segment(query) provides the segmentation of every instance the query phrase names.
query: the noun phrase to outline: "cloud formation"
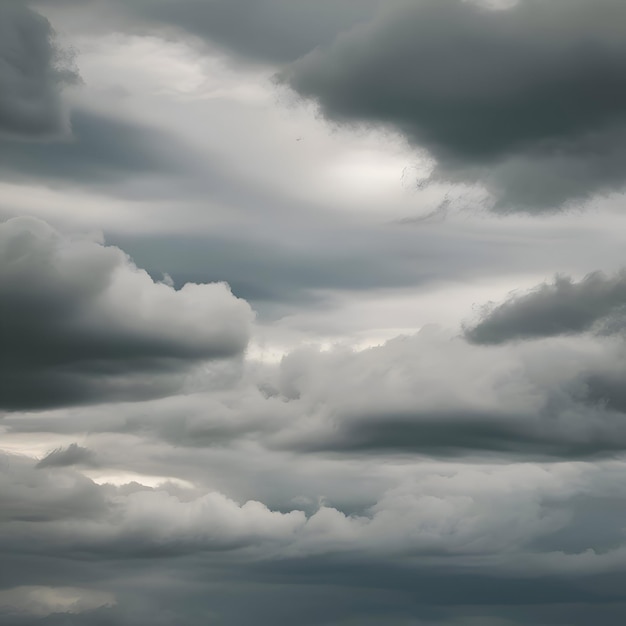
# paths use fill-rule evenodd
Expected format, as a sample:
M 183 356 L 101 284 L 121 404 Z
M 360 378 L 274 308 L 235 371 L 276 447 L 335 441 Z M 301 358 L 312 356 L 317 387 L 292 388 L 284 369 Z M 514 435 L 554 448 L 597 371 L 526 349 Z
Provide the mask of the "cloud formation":
M 514 295 L 501 304 L 486 307 L 479 322 L 465 331 L 466 338 L 476 344 L 494 345 L 511 341 L 580 333 L 591 331 L 611 334 L 623 330 L 626 323 L 626 272 L 622 272 L 610 277 L 600 272 L 591 273 L 577 283 L 566 276 L 557 277 L 553 283 L 544 283 L 528 293 Z
M 516 8 L 494 11 L 471 3 L 425 0 L 28 0 L 79 50 L 84 89 L 72 96 L 72 136 L 61 141 L 29 141 L 16 132 L 0 139 L 0 214 L 17 218 L 0 224 L 0 626 L 187 626 L 268 624 L 314 626 L 588 626 L 622 626 L 625 609 L 626 415 L 625 275 L 561 278 L 511 298 L 511 284 L 537 284 L 556 269 L 578 277 L 590 267 L 618 267 L 623 261 L 625 213 L 607 201 L 594 212 L 562 212 L 540 219 L 456 212 L 468 189 L 448 182 L 483 183 L 497 199 L 496 206 L 538 211 L 621 186 L 622 92 L 606 97 L 622 68 L 623 8 L 609 1 L 522 0 Z M 334 134 L 311 106 L 288 108 L 269 77 L 282 67 L 284 80 L 310 79 L 328 117 L 346 125 Z M 437 161 L 432 178 L 447 181 L 405 195 L 400 178 L 425 147 Z M 474 302 L 497 300 L 470 329 L 460 326 Z M 18 15 L 32 17 L 21 0 L 9 0 Z M 249 305 L 232 293 L 262 306 L 256 321 Z M 444 208 L 427 219 L 411 219 L 439 205 Z M 93 229 L 104 236 L 70 234 Z
M 175 491 L 170 484 L 153 489 L 138 484 L 116 487 L 92 483 L 70 468 L 36 469 L 28 458 L 0 457 L 0 488 L 10 495 L 12 486 L 22 489 L 20 498 L 7 498 L 3 513 L 0 546 L 13 566 L 12 583 L 0 596 L 6 606 L 19 608 L 0 613 L 0 624 L 18 624 L 24 596 L 37 600 L 25 623 L 38 623 L 35 616 L 59 611 L 55 618 L 65 624 L 137 624 L 151 617 L 163 625 L 174 625 L 177 611 L 183 611 L 195 625 L 210 607 L 230 623 L 244 625 L 254 611 L 285 624 L 302 610 L 302 601 L 324 600 L 303 623 L 334 623 L 375 610 L 359 595 L 359 588 L 375 598 L 376 611 L 389 615 L 391 625 L 404 626 L 403 616 L 410 613 L 426 619 L 435 606 L 440 606 L 434 624 L 447 624 L 468 602 L 479 615 L 490 615 L 489 605 L 497 605 L 500 618 L 531 611 L 540 588 L 544 602 L 539 614 L 551 616 L 544 604 L 570 604 L 574 595 L 580 604 L 601 605 L 619 599 L 619 591 L 611 587 L 596 591 L 601 578 L 623 568 L 624 554 L 619 520 L 623 495 L 622 464 L 589 465 L 456 465 L 416 464 L 361 513 L 348 514 L 333 506 L 320 505 L 310 514 L 296 508 L 276 512 L 259 501 L 238 502 L 216 491 Z M 284 599 L 279 612 L 274 603 L 287 584 L 296 597 Z M 118 604 L 104 613 L 91 614 L 90 607 Z M 27 566 L 35 554 L 41 564 L 36 572 Z M 597 519 L 584 516 L 584 510 L 601 512 Z M 588 533 L 589 524 L 598 529 L 602 525 L 602 533 Z M 240 601 L 242 592 L 248 600 L 244 611 Z M 445 582 L 455 581 L 454 594 Z M 549 616 L 546 624 L 560 622 Z
M 54 40 L 54 32 L 48 20 L 22 3 L 8 1 L 0 5 L 0 133 L 32 139 L 61 134 L 67 129 L 67 122 L 60 98 L 60 89 L 64 84 L 75 83 L 79 77 L 72 67 L 68 53 L 60 51 Z
M 37 528 L 41 529 L 36 540 L 53 553 L 61 551 L 117 554 L 129 557 L 187 554 L 194 551 L 211 552 L 253 550 L 257 558 L 298 557 L 335 552 L 348 554 L 358 551 L 375 556 L 399 554 L 408 547 L 416 553 L 461 555 L 498 552 L 506 546 L 519 547 L 539 536 L 558 530 L 564 523 L 557 514 L 552 520 L 547 501 L 545 511 L 531 505 L 534 500 L 547 500 L 576 478 L 583 478 L 579 491 L 586 492 L 584 471 L 561 469 L 511 467 L 495 477 L 487 466 L 466 472 L 453 472 L 443 484 L 427 474 L 407 481 L 384 493 L 378 502 L 362 515 L 349 515 L 324 504 L 308 516 L 303 510 L 273 511 L 259 501 L 237 502 L 218 492 L 170 492 L 167 485 L 154 489 L 139 485 L 115 488 L 109 485 L 98 486 L 71 469 L 36 470 L 33 465 L 16 458 L 5 458 L 12 468 L 0 477 L 6 494 L 8 481 L 30 488 L 20 499 L 7 497 L 2 519 L 4 528 L 3 547 L 11 541 L 22 542 Z M 496 516 L 484 504 L 497 493 L 511 505 Z
M 330 451 L 362 454 L 377 453 L 428 454 L 454 457 L 476 452 L 503 456 L 581 458 L 614 454 L 626 447 L 626 431 L 623 427 L 623 398 L 617 382 L 626 365 L 623 342 L 605 337 L 572 338 L 566 341 L 541 342 L 493 348 L 476 347 L 447 333 L 426 330 L 412 337 L 397 338 L 380 347 L 358 352 L 335 352 L 297 351 L 283 361 L 275 391 L 293 405 L 294 420 L 268 438 L 268 445 L 305 451 Z
M 626 450 L 626 398 L 620 383 L 626 372 L 626 349 L 622 341 L 608 336 L 579 336 L 491 347 L 475 346 L 448 332 L 427 330 L 410 337 L 396 338 L 382 346 L 361 351 L 304 349 L 291 352 L 278 366 L 245 367 L 240 377 L 223 388 L 169 400 L 162 399 L 139 405 L 117 405 L 114 412 L 101 407 L 4 418 L 7 432 L 17 436 L 42 429 L 64 437 L 116 433 L 132 438 L 148 436 L 165 444 L 187 449 L 190 454 L 251 444 L 276 454 L 346 454 L 353 458 L 381 455 L 404 456 L 427 455 L 444 459 L 462 459 L 467 455 L 494 459 L 577 460 L 614 457 Z M 122 458 L 113 462 L 109 450 L 95 448 L 99 462 L 123 463 Z M 73 460 L 69 449 L 51 453 L 49 461 Z M 158 472 L 158 466 L 141 466 L 134 471 Z M 196 479 L 193 473 L 184 480 Z
M 94 462 L 93 453 L 87 448 L 82 447 L 75 443 L 65 448 L 60 448 L 56 449 L 51 452 L 37 464 L 37 468 L 56 467 L 67 467 L 75 465 L 87 464 L 88 465 Z
M 593 4 L 585 0 L 521 0 L 513 8 L 494 10 L 476 3 L 457 0 L 423 0 L 391 6 L 374 19 L 338 36 L 332 44 L 320 47 L 283 70 L 278 77 L 303 96 L 317 100 L 325 116 L 341 123 L 381 124 L 402 132 L 414 146 L 428 150 L 437 162 L 431 179 L 484 185 L 493 194 L 496 208 L 534 212 L 557 209 L 566 202 L 589 199 L 593 194 L 622 189 L 624 182 L 626 115 L 626 93 L 622 78 L 626 65 L 625 37 L 626 9 L 622 1 L 606 0 Z
M 139 270 L 121 250 L 90 240 L 65 238 L 45 223 L 31 218 L 15 218 L 0 225 L 0 296 L 3 304 L 0 314 L 4 337 L 1 369 L 3 382 L 0 403 L 1 408 L 32 407 L 100 401 L 107 399 L 148 397 L 174 391 L 181 383 L 181 377 L 191 366 L 207 360 L 228 358 L 240 355 L 247 343 L 252 313 L 246 302 L 234 298 L 226 284 L 187 284 L 178 291 L 163 283 L 155 283 L 146 272 Z

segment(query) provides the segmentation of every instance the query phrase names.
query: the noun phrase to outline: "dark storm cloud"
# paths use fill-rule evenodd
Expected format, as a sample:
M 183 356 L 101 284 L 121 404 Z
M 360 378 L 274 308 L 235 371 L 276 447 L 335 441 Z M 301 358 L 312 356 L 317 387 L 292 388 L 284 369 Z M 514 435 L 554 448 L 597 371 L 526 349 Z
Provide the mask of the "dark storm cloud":
M 302 95 L 318 101 L 324 114 L 337 122 L 386 124 L 402 132 L 416 146 L 426 148 L 437 161 L 433 179 L 484 184 L 495 195 L 496 207 L 536 211 L 554 209 L 568 200 L 584 199 L 594 193 L 621 188 L 626 179 L 623 172 L 626 161 L 626 89 L 623 78 L 626 67 L 626 4 L 617 0 L 557 0 L 553 1 L 522 0 L 510 10 L 494 10 L 459 0 L 423 0 L 392 7 L 370 22 L 338 37 L 331 45 L 319 48 L 282 71 L 278 77 Z
M 0 284 L 2 345 L 0 406 L 4 408 L 36 407 L 119 398 L 148 397 L 174 391 L 182 384 L 180 377 L 193 365 L 205 360 L 238 356 L 246 345 L 252 314 L 246 303 L 233 297 L 225 284 L 188 284 L 176 291 L 164 284 L 155 284 L 146 273 L 139 270 L 121 250 L 92 241 L 65 239 L 43 222 L 29 218 L 16 218 L 0 225 Z
M 620 332 L 626 324 L 626 272 L 621 272 L 611 278 L 599 272 L 591 273 L 578 283 L 567 277 L 557 277 L 553 283 L 543 284 L 528 293 L 514 296 L 500 305 L 487 308 L 480 322 L 465 331 L 466 338 L 476 344 L 498 344 L 513 340 L 537 338 L 578 333 L 594 330 L 605 333 Z
M 63 84 L 76 82 L 78 77 L 71 67 L 68 55 L 57 49 L 54 40 L 54 32 L 48 20 L 20 2 L 7 1 L 0 4 L 0 133 L 33 139 L 62 133 L 67 128 L 60 98 L 60 88 Z

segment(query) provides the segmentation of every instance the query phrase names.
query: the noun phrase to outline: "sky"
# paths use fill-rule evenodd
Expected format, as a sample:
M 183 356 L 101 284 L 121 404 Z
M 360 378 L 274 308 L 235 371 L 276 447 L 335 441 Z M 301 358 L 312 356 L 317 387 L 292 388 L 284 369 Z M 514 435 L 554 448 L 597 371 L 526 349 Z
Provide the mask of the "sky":
M 0 626 L 551 626 L 622 625 L 626 602 L 626 212 L 626 2 L 610 0 L 0 0 Z

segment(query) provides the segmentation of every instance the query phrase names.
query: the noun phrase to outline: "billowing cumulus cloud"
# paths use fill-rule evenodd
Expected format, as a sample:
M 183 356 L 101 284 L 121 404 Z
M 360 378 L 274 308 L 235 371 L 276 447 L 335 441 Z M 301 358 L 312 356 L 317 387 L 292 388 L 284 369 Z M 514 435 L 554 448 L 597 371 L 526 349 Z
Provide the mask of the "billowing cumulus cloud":
M 286 623 L 302 609 L 302 601 L 324 598 L 323 611 L 315 609 L 308 625 L 333 616 L 339 621 L 369 611 L 358 590 L 374 596 L 379 610 L 391 616 L 391 623 L 401 625 L 404 610 L 425 617 L 439 604 L 439 625 L 444 616 L 453 617 L 472 598 L 477 615 L 490 615 L 489 605 L 497 605 L 500 617 L 531 610 L 540 588 L 545 603 L 568 604 L 568 598 L 593 605 L 620 598 L 617 589 L 595 589 L 602 577 L 623 571 L 625 560 L 620 521 L 623 464 L 475 465 L 417 464 L 362 513 L 350 514 L 324 504 L 308 515 L 296 508 L 275 512 L 259 501 L 237 502 L 217 492 L 175 491 L 168 485 L 153 490 L 134 483 L 121 487 L 95 484 L 67 468 L 37 469 L 27 458 L 3 457 L 0 464 L 0 486 L 4 494 L 11 485 L 22 488 L 20 499 L 6 499 L 0 546 L 12 565 L 12 585 L 5 587 L 1 596 L 24 610 L 19 598 L 33 597 L 31 618 L 54 611 L 69 624 L 95 623 L 89 608 L 111 606 L 100 618 L 104 624 L 139 624 L 136 614 L 159 617 L 162 602 L 170 608 L 158 623 L 174 624 L 177 611 L 184 611 L 195 624 L 196 611 L 211 611 L 235 624 L 246 624 L 251 608 L 241 611 L 242 592 L 255 610 Z M 299 597 L 285 599 L 277 612 L 275 596 L 288 589 Z M 0 614 L 0 623 L 19 623 L 16 611 Z M 27 565 L 35 554 L 42 565 L 35 571 Z M 68 616 L 83 613 L 82 619 L 71 621 Z M 455 581 L 454 594 L 445 582 Z M 589 525 L 603 531 L 589 534 Z
M 148 397 L 174 391 L 181 383 L 180 377 L 193 365 L 203 361 L 238 356 L 246 346 L 252 314 L 246 302 L 234 298 L 225 284 L 187 284 L 177 291 L 166 284 L 154 282 L 146 272 L 139 270 L 121 250 L 90 240 L 65 238 L 43 222 L 30 218 L 15 218 L 0 226 L 0 292 L 3 305 L 0 313 L 3 331 L 2 388 L 0 404 L 3 408 L 31 407 L 99 401 L 109 398 Z
M 599 272 L 590 274 L 577 283 L 568 277 L 557 277 L 553 283 L 544 283 L 528 293 L 517 294 L 498 306 L 487 306 L 480 321 L 465 331 L 466 338 L 477 344 L 499 344 L 509 341 L 572 334 L 593 331 L 609 334 L 623 330 L 626 323 L 626 273 L 622 271 L 614 276 L 607 276 Z
M 367 554 L 373 559 L 399 555 L 408 548 L 415 554 L 452 555 L 456 556 L 499 553 L 504 550 L 519 550 L 540 538 L 552 537 L 557 550 L 559 541 L 556 535 L 573 522 L 551 501 L 558 496 L 566 502 L 575 497 L 587 498 L 596 487 L 594 473 L 584 466 L 543 467 L 520 464 L 497 470 L 488 466 L 460 468 L 442 466 L 440 473 L 421 471 L 384 492 L 375 504 L 359 514 L 347 514 L 334 507 L 321 505 L 309 515 L 296 508 L 284 512 L 273 511 L 260 501 L 237 502 L 218 492 L 171 491 L 167 485 L 153 489 L 138 484 L 121 487 L 95 484 L 70 469 L 38 469 L 23 459 L 6 457 L 2 474 L 3 492 L 10 496 L 9 482 L 24 489 L 21 499 L 7 497 L 1 520 L 4 528 L 2 545 L 20 544 L 33 535 L 47 553 L 110 553 L 128 558 L 164 554 L 186 554 L 196 552 L 249 552 L 255 559 L 268 560 L 337 553 L 346 555 Z M 608 485 L 597 494 L 607 498 L 617 493 L 610 467 L 602 473 Z M 496 512 L 489 505 L 496 498 L 509 504 Z
M 410 337 L 397 338 L 379 347 L 357 352 L 349 350 L 320 351 L 313 349 L 296 350 L 284 358 L 280 365 L 245 369 L 240 379 L 227 388 L 138 405 L 118 405 L 115 411 L 99 408 L 5 417 L 4 423 L 9 435 L 42 430 L 64 437 L 91 434 L 121 433 L 131 438 L 148 436 L 164 443 L 188 449 L 188 454 L 252 445 L 279 454 L 347 454 L 354 458 L 372 455 L 431 455 L 440 458 L 486 455 L 494 459 L 586 459 L 614 457 L 626 449 L 626 398 L 620 384 L 626 370 L 626 347 L 613 336 L 583 336 L 493 347 L 475 346 L 448 332 L 427 330 Z M 124 462 L 106 446 L 94 449 L 99 460 L 117 465 Z M 71 458 L 70 449 L 51 453 L 49 461 Z M 135 471 L 157 472 L 159 467 L 149 464 L 136 467 Z M 192 471 L 184 480 L 196 478 Z
M 579 338 L 491 348 L 475 347 L 447 333 L 426 330 L 414 336 L 394 339 L 386 345 L 357 353 L 341 351 L 321 353 L 309 350 L 296 352 L 284 359 L 274 392 L 293 405 L 294 420 L 269 438 L 269 445 L 313 451 L 330 450 L 357 453 L 394 452 L 461 456 L 471 451 L 501 455 L 551 456 L 580 458 L 601 454 L 613 454 L 626 447 L 626 432 L 623 427 L 624 401 L 617 382 L 626 365 L 624 344 L 611 337 Z
M 29 138 L 39 138 L 65 131 L 66 121 L 60 98 L 60 88 L 63 84 L 76 82 L 78 78 L 71 66 L 68 55 L 57 48 L 54 41 L 54 32 L 47 19 L 27 7 L 24 3 L 8 1 L 0 5 L 0 133 Z
M 626 95 L 621 78 L 626 67 L 625 27 L 626 7 L 621 1 L 605 0 L 593 4 L 584 0 L 522 0 L 509 10 L 493 10 L 476 3 L 453 0 L 422 0 L 394 5 L 374 19 L 338 36 L 331 45 L 320 47 L 281 72 L 280 78 L 302 95 L 318 101 L 325 116 L 340 122 L 381 124 L 401 131 L 414 146 L 427 149 L 437 162 L 431 179 L 484 185 L 494 195 L 496 208 L 535 211 L 555 209 L 568 201 L 583 200 L 596 193 L 620 189 L 624 182 L 626 115 Z
M 166 487 L 152 489 L 137 485 L 126 488 L 97 485 L 69 469 L 38 470 L 21 459 L 4 458 L 11 469 L 2 471 L 3 489 L 6 493 L 9 480 L 28 488 L 20 500 L 6 498 L 7 506 L 2 515 L 4 544 L 23 542 L 34 530 L 42 547 L 54 553 L 60 550 L 141 556 L 203 552 L 254 550 L 256 558 L 297 557 L 334 552 L 347 554 L 357 551 L 375 556 L 400 554 L 407 547 L 417 553 L 465 555 L 498 552 L 505 548 L 519 548 L 530 541 L 561 529 L 567 521 L 549 506 L 549 498 L 558 493 L 585 492 L 590 486 L 583 470 L 572 468 L 555 469 L 511 467 L 495 475 L 488 467 L 452 472 L 444 479 L 425 474 L 398 485 L 384 493 L 379 501 L 361 515 L 348 515 L 335 508 L 323 505 L 310 515 L 296 509 L 284 512 L 273 511 L 259 501 L 237 502 L 218 492 L 169 494 Z M 497 496 L 510 504 L 494 515 L 487 504 Z

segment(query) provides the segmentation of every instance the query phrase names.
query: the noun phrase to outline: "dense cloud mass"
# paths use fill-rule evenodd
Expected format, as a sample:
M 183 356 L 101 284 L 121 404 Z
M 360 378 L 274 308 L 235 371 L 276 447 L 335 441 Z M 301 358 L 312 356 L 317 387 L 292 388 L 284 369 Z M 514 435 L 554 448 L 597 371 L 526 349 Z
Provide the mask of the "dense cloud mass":
M 280 78 L 304 96 L 316 99 L 325 115 L 337 121 L 387 124 L 403 133 L 413 145 L 427 149 L 437 161 L 432 179 L 483 184 L 495 195 L 496 206 L 508 209 L 551 210 L 568 201 L 589 198 L 591 194 L 621 188 L 624 182 L 626 98 L 622 77 L 626 66 L 626 4 L 613 0 L 591 3 L 586 0 L 522 0 L 509 10 L 496 10 L 460 0 L 419 0 L 383 11 L 379 17 L 340 36 L 329 46 L 322 46 L 282 71 Z
M 76 82 L 77 76 L 68 62 L 67 53 L 63 55 L 54 44 L 54 32 L 48 20 L 20 2 L 8 1 L 0 5 L 0 133 L 30 138 L 38 138 L 62 133 L 66 128 L 65 116 L 61 105 L 59 89 L 63 84 Z
M 612 337 L 577 337 L 501 347 L 476 347 L 446 332 L 423 331 L 415 336 L 394 339 L 382 346 L 358 352 L 342 350 L 323 352 L 314 349 L 296 350 L 284 358 L 278 366 L 249 369 L 230 389 L 139 405 L 122 405 L 114 412 L 102 408 L 46 413 L 41 417 L 4 418 L 5 426 L 14 434 L 43 429 L 70 437 L 81 431 L 96 433 L 123 432 L 136 437 L 147 434 L 170 445 L 196 450 L 235 445 L 240 441 L 255 442 L 271 450 L 300 454 L 341 453 L 367 457 L 369 453 L 391 455 L 430 454 L 442 458 L 461 458 L 465 455 L 487 455 L 493 459 L 511 458 L 541 460 L 608 458 L 626 449 L 625 398 L 620 383 L 626 371 L 626 345 Z M 101 457 L 75 444 L 47 455 L 39 465 L 72 465 Z
M 113 398 L 148 397 L 174 391 L 181 383 L 180 378 L 191 366 L 205 360 L 235 357 L 245 348 L 252 315 L 247 303 L 234 298 L 225 284 L 188 284 L 178 291 L 163 283 L 155 283 L 146 272 L 137 269 L 121 250 L 90 240 L 65 238 L 41 221 L 28 218 L 16 218 L 0 225 L 0 289 L 3 338 L 1 407 L 6 408 L 46 406 L 53 404 L 98 401 Z
M 624 556 L 618 517 L 623 497 L 622 464 L 534 466 L 529 464 L 462 467 L 442 464 L 404 465 L 403 478 L 383 487 L 374 504 L 357 513 L 342 512 L 342 504 L 317 506 L 310 514 L 292 506 L 281 512 L 256 501 L 237 502 L 216 491 L 196 491 L 163 484 L 158 490 L 131 483 L 123 487 L 100 486 L 69 469 L 35 469 L 27 459 L 5 457 L 2 464 L 3 514 L 2 547 L 13 567 L 13 585 L 3 593 L 13 604 L 6 602 L 0 623 L 15 623 L 22 594 L 35 588 L 48 599 L 47 613 L 83 614 L 75 623 L 94 623 L 89 604 L 107 606 L 106 623 L 134 623 L 133 612 L 140 610 L 144 619 L 157 613 L 149 605 L 167 608 L 162 624 L 173 624 L 179 610 L 201 623 L 192 608 L 182 609 L 190 598 L 202 616 L 212 607 L 232 623 L 244 625 L 251 615 L 230 598 L 244 589 L 249 602 L 268 619 L 277 613 L 273 599 L 287 586 L 297 597 L 281 601 L 280 621 L 294 619 L 302 604 L 316 598 L 324 603 L 304 623 L 335 618 L 334 624 L 374 610 L 389 615 L 390 623 L 403 625 L 403 613 L 425 618 L 437 607 L 438 623 L 452 622 L 473 595 L 478 617 L 491 615 L 490 603 L 499 606 L 494 615 L 511 618 L 521 608 L 532 616 L 537 592 L 547 604 L 559 605 L 573 595 L 600 611 L 603 601 L 620 599 L 618 589 L 597 590 L 603 579 L 622 567 Z M 70 607 L 52 601 L 70 586 L 79 597 Z M 35 576 L 27 570 L 34 553 L 44 560 Z M 30 604 L 30 619 L 46 613 L 46 603 Z M 363 605 L 354 585 L 373 595 L 372 604 Z M 348 475 L 336 465 L 335 479 L 349 489 Z M 572 624 L 582 623 L 572 610 L 563 613 Z M 446 581 L 455 583 L 456 593 L 445 592 Z M 587 534 L 589 523 L 603 532 Z M 148 556 L 152 575 L 142 566 Z M 160 600 L 150 598 L 158 588 Z M 333 588 L 347 600 L 341 603 Z M 103 568 L 88 567 L 103 562 Z
M 478 452 L 499 456 L 505 454 L 539 458 L 549 456 L 573 458 L 612 454 L 626 447 L 626 432 L 623 427 L 624 402 L 618 383 L 626 368 L 624 344 L 612 338 L 576 339 L 494 349 L 476 348 L 443 332 L 423 331 L 415 336 L 395 339 L 378 348 L 356 353 L 295 352 L 284 359 L 280 367 L 275 392 L 293 405 L 293 415 L 269 439 L 270 445 L 308 451 L 332 451 L 435 454 L 446 457 Z
M 479 323 L 465 332 L 468 340 L 481 344 L 497 344 L 512 340 L 580 333 L 592 330 L 609 334 L 624 330 L 626 307 L 626 274 L 622 272 L 611 278 L 599 273 L 590 274 L 578 283 L 566 277 L 557 277 L 554 283 L 541 285 L 529 293 L 515 296 L 498 306 L 488 308 Z
M 626 119 L 624 4 L 613 0 L 88 0 L 0 0 L 0 617 L 0 626 L 293 626 L 622 626 L 626 609 L 626 335 L 626 217 L 623 208 Z M 588 210 L 556 210 L 589 201 Z M 80 86 L 60 92 L 80 74 Z

